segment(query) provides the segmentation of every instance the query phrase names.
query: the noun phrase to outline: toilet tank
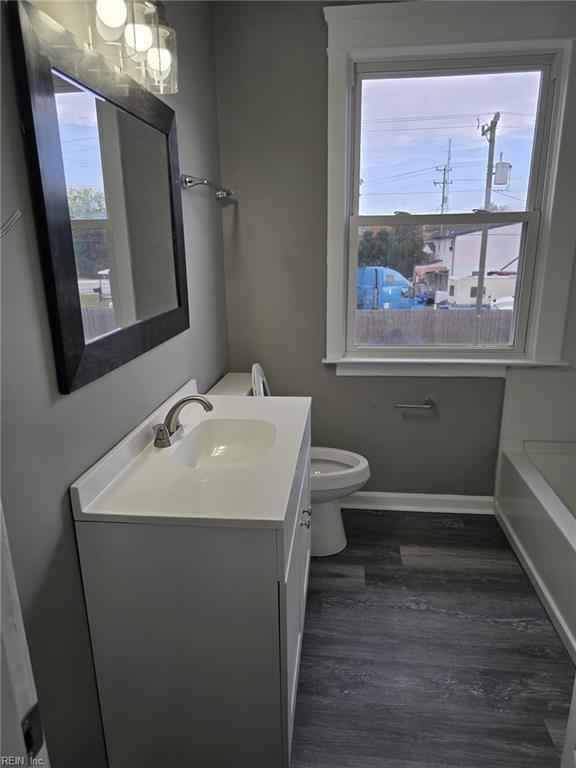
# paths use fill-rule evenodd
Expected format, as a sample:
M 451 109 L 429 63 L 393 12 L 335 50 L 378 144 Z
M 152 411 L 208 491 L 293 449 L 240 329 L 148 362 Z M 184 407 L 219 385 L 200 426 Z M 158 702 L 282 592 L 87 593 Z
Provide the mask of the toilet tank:
M 226 395 L 233 396 L 252 395 L 252 377 L 251 373 L 229 372 L 214 385 L 206 394 L 209 395 Z

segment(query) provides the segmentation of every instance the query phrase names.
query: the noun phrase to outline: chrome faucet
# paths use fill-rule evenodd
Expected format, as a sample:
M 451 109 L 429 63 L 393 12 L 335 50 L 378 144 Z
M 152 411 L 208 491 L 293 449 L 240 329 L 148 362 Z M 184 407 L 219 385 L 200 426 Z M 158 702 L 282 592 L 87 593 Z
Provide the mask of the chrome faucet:
M 155 432 L 154 446 L 160 448 L 169 447 L 182 437 L 183 433 L 183 427 L 179 420 L 179 416 L 184 407 L 191 403 L 197 403 L 203 407 L 206 412 L 213 411 L 213 405 L 203 396 L 196 395 L 185 397 L 178 401 L 168 412 L 163 423 L 154 426 Z

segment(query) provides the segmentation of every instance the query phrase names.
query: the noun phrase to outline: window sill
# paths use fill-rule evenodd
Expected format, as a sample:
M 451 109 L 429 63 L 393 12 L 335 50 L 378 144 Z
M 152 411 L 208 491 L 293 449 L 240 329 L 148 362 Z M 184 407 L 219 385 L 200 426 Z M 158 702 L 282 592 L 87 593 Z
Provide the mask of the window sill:
M 336 365 L 336 376 L 388 376 L 411 377 L 483 377 L 506 378 L 508 370 L 512 368 L 538 368 L 547 367 L 556 368 L 570 366 L 566 360 L 550 362 L 532 360 L 525 358 L 417 358 L 377 358 L 343 357 L 341 358 L 323 358 L 322 363 L 326 365 Z

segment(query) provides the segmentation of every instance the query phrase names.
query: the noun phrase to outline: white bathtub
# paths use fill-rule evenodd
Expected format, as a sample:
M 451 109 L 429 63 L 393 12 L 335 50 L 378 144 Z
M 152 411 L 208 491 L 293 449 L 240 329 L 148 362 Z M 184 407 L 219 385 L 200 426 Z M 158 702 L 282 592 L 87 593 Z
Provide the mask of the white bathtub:
M 505 449 L 501 451 L 496 492 L 496 514 L 547 609 L 572 658 L 576 662 L 576 443 L 553 443 L 525 442 L 522 450 Z

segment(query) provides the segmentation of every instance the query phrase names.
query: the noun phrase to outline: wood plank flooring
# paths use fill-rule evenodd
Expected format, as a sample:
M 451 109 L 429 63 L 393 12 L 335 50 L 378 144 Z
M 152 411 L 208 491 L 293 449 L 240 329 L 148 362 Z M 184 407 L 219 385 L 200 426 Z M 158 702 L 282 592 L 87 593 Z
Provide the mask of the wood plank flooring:
M 349 544 L 343 554 L 312 560 L 292 753 L 292 768 L 558 768 L 574 675 L 573 666 L 527 578 L 493 517 L 401 513 L 349 510 L 344 515 Z

